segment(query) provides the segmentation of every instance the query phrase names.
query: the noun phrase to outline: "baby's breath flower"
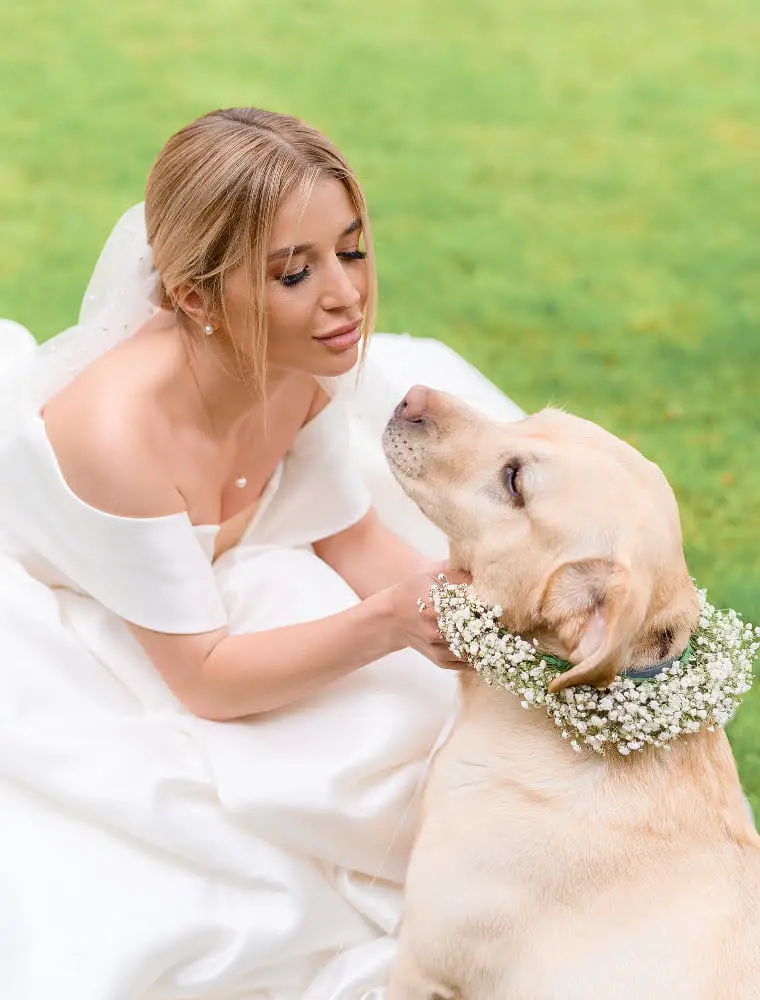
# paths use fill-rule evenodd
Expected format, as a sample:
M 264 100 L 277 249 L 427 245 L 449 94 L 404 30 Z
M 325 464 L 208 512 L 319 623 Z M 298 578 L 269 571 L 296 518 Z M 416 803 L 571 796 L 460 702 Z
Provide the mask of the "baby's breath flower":
M 539 651 L 536 639 L 529 642 L 499 626 L 502 608 L 491 608 L 467 594 L 467 586 L 449 584 L 441 580 L 431 587 L 430 596 L 438 617 L 440 631 L 456 655 L 464 655 L 488 684 L 498 684 L 518 696 L 524 709 L 542 705 L 574 749 L 580 753 L 585 747 L 603 755 L 610 746 L 624 756 L 650 745 L 668 750 L 672 740 L 705 727 L 709 732 L 728 723 L 752 682 L 754 660 L 760 648 L 760 629 L 744 622 L 734 610 L 718 611 L 708 602 L 705 590 L 698 591 L 700 603 L 699 627 L 686 652 L 656 676 L 641 681 L 619 675 L 606 690 L 582 685 L 551 694 L 547 691 L 552 679 L 571 665 Z

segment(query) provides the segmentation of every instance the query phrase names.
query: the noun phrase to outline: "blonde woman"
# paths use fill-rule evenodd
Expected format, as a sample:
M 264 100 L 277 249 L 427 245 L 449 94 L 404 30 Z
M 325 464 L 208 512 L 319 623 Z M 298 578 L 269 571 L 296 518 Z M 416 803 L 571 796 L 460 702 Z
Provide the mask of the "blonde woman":
M 510 417 L 516 411 L 493 387 L 439 345 L 385 336 L 356 365 L 373 320 L 375 280 L 368 220 L 362 190 L 339 152 L 320 133 L 287 116 L 247 108 L 213 112 L 179 131 L 162 149 L 148 179 L 145 202 L 121 219 L 104 249 L 84 300 L 79 324 L 40 348 L 14 323 L 0 326 L 0 810 L 0 994 L 13 1000 L 198 997 L 340 1000 L 381 997 L 391 963 L 418 786 L 431 750 L 452 716 L 455 663 L 418 601 L 446 550 L 434 532 L 398 495 L 382 462 L 377 434 L 409 384 L 419 379 L 455 389 Z

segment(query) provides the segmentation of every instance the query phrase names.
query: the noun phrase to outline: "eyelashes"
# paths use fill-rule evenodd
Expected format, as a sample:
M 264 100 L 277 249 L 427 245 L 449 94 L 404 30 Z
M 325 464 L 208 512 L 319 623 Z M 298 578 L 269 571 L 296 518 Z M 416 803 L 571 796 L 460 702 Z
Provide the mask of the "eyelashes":
M 291 274 L 284 274 L 278 277 L 278 281 L 285 287 L 291 287 L 298 284 L 312 273 L 307 264 L 301 271 Z
M 286 287 L 292 287 L 299 284 L 311 275 L 312 271 L 307 264 L 299 271 L 294 273 L 279 275 L 276 280 Z M 338 257 L 346 261 L 364 261 L 367 257 L 367 252 L 358 249 L 350 251 L 342 251 L 337 253 Z

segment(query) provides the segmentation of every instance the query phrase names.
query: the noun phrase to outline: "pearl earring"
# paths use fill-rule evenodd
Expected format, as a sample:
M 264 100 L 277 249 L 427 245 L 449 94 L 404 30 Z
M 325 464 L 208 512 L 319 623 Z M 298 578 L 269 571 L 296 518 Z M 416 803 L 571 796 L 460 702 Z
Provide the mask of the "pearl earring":
M 213 335 L 214 331 L 213 327 L 209 324 L 207 324 L 203 327 L 203 331 L 206 336 L 210 336 Z

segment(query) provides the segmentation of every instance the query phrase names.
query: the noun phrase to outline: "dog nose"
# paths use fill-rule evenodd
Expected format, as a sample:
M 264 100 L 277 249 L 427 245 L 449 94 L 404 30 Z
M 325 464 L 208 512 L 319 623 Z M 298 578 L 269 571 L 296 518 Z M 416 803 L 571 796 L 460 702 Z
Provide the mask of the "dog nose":
M 421 422 L 427 410 L 427 398 L 428 390 L 425 386 L 417 385 L 410 389 L 396 410 L 396 415 L 410 422 Z

